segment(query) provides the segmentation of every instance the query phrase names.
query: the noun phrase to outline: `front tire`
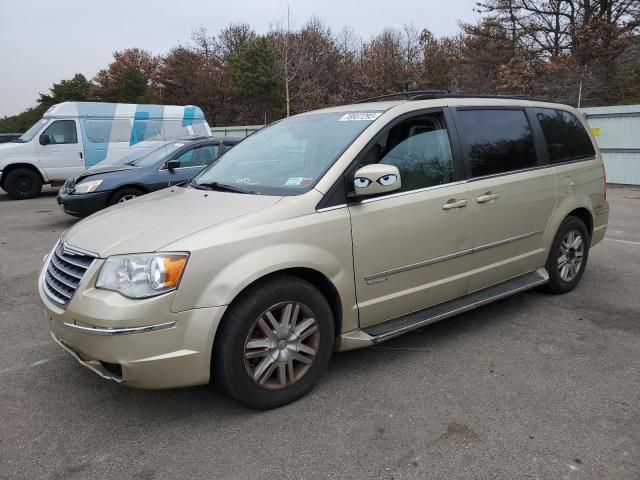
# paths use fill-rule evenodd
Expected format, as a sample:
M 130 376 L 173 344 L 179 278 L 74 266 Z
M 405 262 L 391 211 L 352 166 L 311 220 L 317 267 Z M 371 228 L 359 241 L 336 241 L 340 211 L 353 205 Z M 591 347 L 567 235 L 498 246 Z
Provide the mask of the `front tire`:
M 546 265 L 546 269 L 549 275 L 549 281 L 545 289 L 551 293 L 560 294 L 565 293 L 574 289 L 580 281 L 585 270 L 588 258 L 590 243 L 589 233 L 583 221 L 577 217 L 569 216 L 560 225 L 553 242 Z
M 4 181 L 4 188 L 11 197 L 18 200 L 34 198 L 39 195 L 42 189 L 42 181 L 39 175 L 31 169 L 17 168 L 8 173 Z
M 124 188 L 117 191 L 110 197 L 108 204 L 109 207 L 118 203 L 123 203 L 138 197 L 144 195 L 144 192 L 139 189 L 135 188 Z
M 292 402 L 309 392 L 319 381 L 326 369 L 333 349 L 334 337 L 334 319 L 330 308 L 325 298 L 314 286 L 303 280 L 289 275 L 277 275 L 249 287 L 228 309 L 216 334 L 212 356 L 212 377 L 226 392 L 240 402 L 253 408 L 264 409 L 272 408 Z

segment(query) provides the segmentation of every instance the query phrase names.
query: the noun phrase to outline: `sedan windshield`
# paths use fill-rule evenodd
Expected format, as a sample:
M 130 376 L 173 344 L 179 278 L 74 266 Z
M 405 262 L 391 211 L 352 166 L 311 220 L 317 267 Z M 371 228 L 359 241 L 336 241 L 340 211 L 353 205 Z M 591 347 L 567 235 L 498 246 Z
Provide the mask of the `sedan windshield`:
M 155 165 L 155 164 L 163 161 L 175 151 L 185 145 L 185 143 L 175 142 L 159 147 L 143 156 L 133 159 L 125 164 L 141 167 L 146 167 Z
M 220 159 L 202 172 L 194 180 L 192 185 L 196 187 L 224 188 L 230 190 L 269 195 L 296 195 L 308 191 L 359 135 L 379 116 L 381 112 L 335 112 L 300 115 L 283 120 L 264 128 L 253 134 L 223 155 Z
M 49 121 L 46 119 L 41 119 L 25 132 L 22 136 L 18 138 L 17 142 L 24 143 L 29 142 L 43 127 Z

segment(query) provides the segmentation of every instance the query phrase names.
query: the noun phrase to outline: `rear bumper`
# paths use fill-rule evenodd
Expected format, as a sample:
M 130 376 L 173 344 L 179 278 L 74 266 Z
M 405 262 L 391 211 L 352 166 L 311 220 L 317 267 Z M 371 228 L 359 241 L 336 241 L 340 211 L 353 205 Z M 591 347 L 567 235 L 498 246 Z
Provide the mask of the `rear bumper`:
M 59 193 L 57 197 L 57 203 L 60 205 L 64 212 L 70 215 L 78 217 L 85 217 L 105 208 L 108 206 L 108 199 L 112 192 L 110 191 L 103 191 L 84 194 L 77 194 Z

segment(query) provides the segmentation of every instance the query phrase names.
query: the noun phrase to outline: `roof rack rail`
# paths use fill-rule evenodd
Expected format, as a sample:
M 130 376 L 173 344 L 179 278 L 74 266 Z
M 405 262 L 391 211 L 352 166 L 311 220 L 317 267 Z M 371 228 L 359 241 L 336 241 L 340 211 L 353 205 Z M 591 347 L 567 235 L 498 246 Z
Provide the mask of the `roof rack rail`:
M 538 101 L 545 101 L 532 98 L 528 95 L 524 94 L 480 94 L 476 95 L 470 94 L 465 94 L 461 92 L 454 92 L 446 90 L 425 90 L 421 91 L 409 91 L 386 94 L 357 101 L 353 103 L 364 103 L 388 99 L 395 97 L 405 97 L 408 101 L 417 100 L 422 100 L 448 98 L 473 98 L 496 99 L 510 99 Z
M 404 97 L 408 100 L 411 100 L 413 96 L 422 95 L 441 95 L 450 94 L 451 92 L 447 90 L 418 90 L 416 91 L 410 91 L 400 92 L 385 94 L 356 101 L 355 104 L 371 102 L 396 97 Z
M 413 97 L 409 98 L 409 100 L 423 100 L 427 99 L 448 98 L 470 98 L 493 99 L 503 99 L 536 100 L 528 95 L 524 94 L 480 94 L 476 95 L 472 94 L 454 93 L 450 93 L 439 95 L 419 94 Z

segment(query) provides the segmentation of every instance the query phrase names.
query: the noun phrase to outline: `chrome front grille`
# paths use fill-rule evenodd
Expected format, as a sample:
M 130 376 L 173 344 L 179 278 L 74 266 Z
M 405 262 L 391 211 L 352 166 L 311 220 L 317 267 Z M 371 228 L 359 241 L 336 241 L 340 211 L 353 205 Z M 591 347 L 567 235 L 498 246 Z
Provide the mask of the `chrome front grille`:
M 67 305 L 78 287 L 84 275 L 96 258 L 95 256 L 65 244 L 63 242 L 59 242 L 54 249 L 49 259 L 44 276 L 43 287 L 45 293 L 52 301 L 62 306 Z

